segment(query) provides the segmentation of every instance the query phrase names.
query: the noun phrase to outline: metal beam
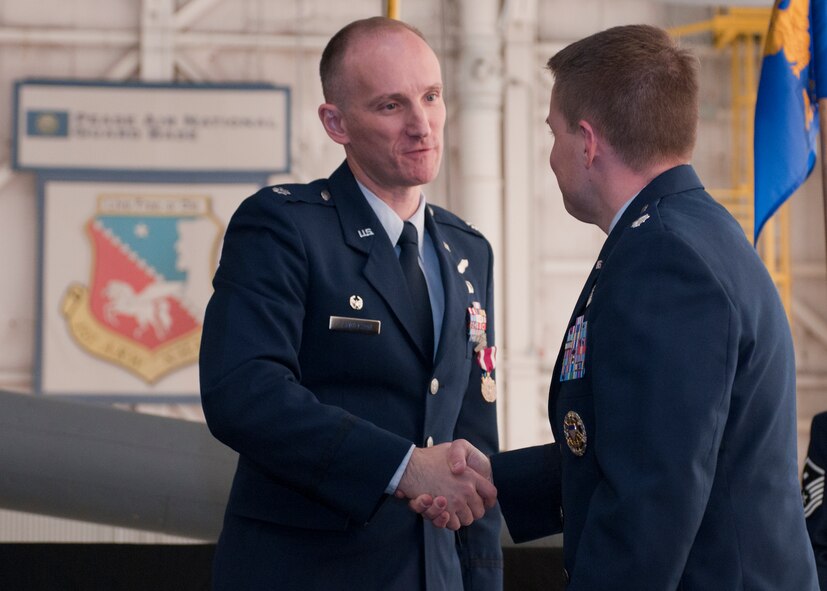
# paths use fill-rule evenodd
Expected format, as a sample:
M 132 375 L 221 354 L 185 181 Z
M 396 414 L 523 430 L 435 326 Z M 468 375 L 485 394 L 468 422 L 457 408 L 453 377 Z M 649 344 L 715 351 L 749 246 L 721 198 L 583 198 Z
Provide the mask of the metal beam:
M 177 11 L 174 16 L 174 28 L 178 30 L 182 30 L 189 27 L 222 0 L 192 0 Z
M 13 176 L 13 173 L 9 164 L 5 161 L 0 163 L 0 191 L 5 187 L 8 182 L 10 182 Z
M 813 335 L 823 345 L 827 345 L 827 321 L 808 305 L 799 298 L 792 298 L 792 311 L 796 320 L 801 323 L 802 328 Z
M 254 34 L 223 32 L 191 32 L 178 33 L 175 40 L 175 49 L 188 48 L 225 48 L 230 47 L 240 49 L 306 51 L 322 51 L 330 37 L 320 35 L 279 33 L 281 34 Z
M 174 4 L 172 0 L 143 0 L 141 12 L 140 37 L 140 76 L 142 81 L 170 81 L 174 79 L 174 41 L 175 37 L 174 20 Z
M 103 78 L 110 80 L 122 80 L 127 79 L 135 73 L 139 67 L 139 53 L 137 48 L 129 51 L 124 55 L 106 71 Z
M 324 35 L 283 33 L 275 34 L 257 34 L 221 32 L 182 31 L 176 33 L 173 42 L 175 49 L 190 48 L 226 48 L 268 50 L 309 51 L 322 51 L 330 37 Z M 63 28 L 45 29 L 0 27 L 0 45 L 76 46 L 81 47 L 137 47 L 141 37 L 134 32 L 87 29 L 67 29 Z
M 400 0 L 386 0 L 386 16 L 391 19 L 399 20 L 400 16 Z
M 36 396 L 0 391 L 0 506 L 13 510 L 158 532 L 214 541 L 220 530 L 237 455 L 212 437 L 204 424 L 117 410 L 107 407 L 56 400 Z
M 800 373 L 796 379 L 796 386 L 798 391 L 811 391 L 813 390 L 821 392 L 827 391 L 827 374 Z
M 188 58 L 182 53 L 178 53 L 175 57 L 176 68 L 191 82 L 204 82 L 210 80 L 210 75 L 202 69 L 193 61 Z
M 19 45 L 62 45 L 85 46 L 128 46 L 137 45 L 139 37 L 137 33 L 130 31 L 90 29 L 44 28 L 0 27 L 0 44 Z
M 503 64 L 504 68 L 503 136 L 503 210 L 503 259 L 504 300 L 498 300 L 497 317 L 503 330 L 498 333 L 502 362 L 499 375 L 504 393 L 499 407 L 501 443 L 506 450 L 522 447 L 547 439 L 548 421 L 544 413 L 535 412 L 540 402 L 548 404 L 540 386 L 547 379 L 538 372 L 539 361 L 533 328 L 536 321 L 534 306 L 536 270 L 539 257 L 532 230 L 533 201 L 525 197 L 537 194 L 534 182 L 536 113 L 537 38 L 538 0 L 521 0 L 504 2 L 500 14 L 500 27 L 504 32 Z

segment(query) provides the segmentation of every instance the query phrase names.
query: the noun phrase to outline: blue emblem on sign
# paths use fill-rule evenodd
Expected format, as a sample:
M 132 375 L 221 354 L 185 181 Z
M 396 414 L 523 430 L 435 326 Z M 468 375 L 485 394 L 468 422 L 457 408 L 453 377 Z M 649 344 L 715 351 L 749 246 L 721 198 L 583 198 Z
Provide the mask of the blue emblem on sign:
M 26 112 L 26 130 L 28 136 L 67 137 L 69 134 L 69 115 L 67 111 L 49 110 L 34 110 Z

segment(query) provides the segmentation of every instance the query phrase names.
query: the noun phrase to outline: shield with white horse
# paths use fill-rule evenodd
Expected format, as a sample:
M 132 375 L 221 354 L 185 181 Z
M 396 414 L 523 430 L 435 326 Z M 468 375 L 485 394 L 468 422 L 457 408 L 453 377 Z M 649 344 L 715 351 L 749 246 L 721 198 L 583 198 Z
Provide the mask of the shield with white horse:
M 74 339 L 91 354 L 122 367 L 152 384 L 168 373 L 197 361 L 204 311 L 212 290 L 210 285 L 222 229 L 217 219 L 212 215 L 209 197 L 140 195 L 99 195 L 95 216 L 88 221 L 85 230 L 93 250 L 92 275 L 88 286 L 72 285 L 63 300 L 63 312 Z

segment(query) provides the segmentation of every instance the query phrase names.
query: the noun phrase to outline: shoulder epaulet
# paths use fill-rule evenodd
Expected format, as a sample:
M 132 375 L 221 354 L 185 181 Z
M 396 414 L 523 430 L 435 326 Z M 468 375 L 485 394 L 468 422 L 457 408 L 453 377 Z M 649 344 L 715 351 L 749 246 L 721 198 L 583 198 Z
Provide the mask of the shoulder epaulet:
M 465 221 L 452 212 L 438 206 L 428 205 L 428 209 L 433 218 L 436 223 L 446 224 L 461 230 L 471 233 L 480 237 L 484 237 L 482 233 L 472 224 Z
M 316 203 L 323 204 L 331 201 L 331 194 L 328 188 L 328 184 L 326 179 L 321 179 L 305 184 L 283 184 L 266 187 L 261 191 L 268 191 L 275 197 L 290 202 L 297 202 Z

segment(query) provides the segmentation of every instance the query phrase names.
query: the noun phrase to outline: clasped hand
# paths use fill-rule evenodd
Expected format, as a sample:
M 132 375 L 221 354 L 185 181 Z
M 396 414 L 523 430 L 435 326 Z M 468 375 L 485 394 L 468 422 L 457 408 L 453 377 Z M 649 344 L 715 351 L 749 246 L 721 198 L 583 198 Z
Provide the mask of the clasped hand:
M 450 443 L 445 443 L 428 448 L 415 448 L 395 495 L 399 498 L 408 498 L 410 508 L 432 522 L 435 527 L 456 530 L 460 527 L 469 525 L 484 515 L 486 510 L 492 508 L 496 502 L 497 491 L 492 482 L 490 462 L 486 456 L 467 441 L 460 439 Z

